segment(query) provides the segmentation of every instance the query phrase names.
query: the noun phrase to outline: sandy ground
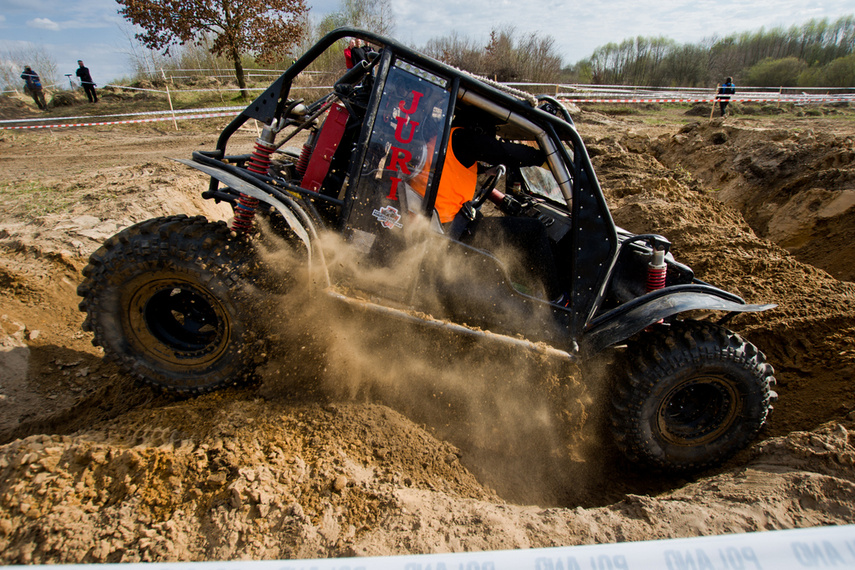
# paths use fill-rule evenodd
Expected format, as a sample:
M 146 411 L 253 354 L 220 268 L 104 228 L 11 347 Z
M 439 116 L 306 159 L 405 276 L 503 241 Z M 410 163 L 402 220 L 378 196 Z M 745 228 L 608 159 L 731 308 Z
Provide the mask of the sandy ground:
M 731 326 L 761 348 L 775 368 L 780 399 L 757 443 L 720 468 L 689 479 L 640 474 L 586 428 L 602 397 L 597 387 L 576 382 L 563 387 L 569 404 L 556 413 L 552 380 L 567 373 L 556 363 L 436 336 L 417 350 L 378 354 L 377 322 L 292 335 L 258 385 L 185 400 L 167 397 L 134 384 L 107 362 L 82 329 L 76 289 L 89 254 L 119 229 L 154 216 L 183 213 L 226 219 L 229 211 L 199 198 L 206 178 L 167 158 L 188 158 L 194 149 L 212 148 L 223 124 L 215 121 L 149 126 L 98 127 L 49 131 L 0 131 L 0 192 L 6 205 L 0 227 L 0 564 L 303 558 L 468 551 L 613 542 L 855 523 L 855 304 L 853 241 L 855 226 L 855 110 L 837 106 L 823 111 L 739 109 L 725 121 L 708 119 L 708 110 L 647 109 L 620 117 L 585 109 L 577 118 L 618 224 L 633 231 L 662 233 L 672 240 L 675 257 L 693 267 L 700 278 L 741 295 L 749 302 L 778 303 L 777 310 L 737 317 Z M 247 129 L 236 135 L 248 148 L 256 133 Z

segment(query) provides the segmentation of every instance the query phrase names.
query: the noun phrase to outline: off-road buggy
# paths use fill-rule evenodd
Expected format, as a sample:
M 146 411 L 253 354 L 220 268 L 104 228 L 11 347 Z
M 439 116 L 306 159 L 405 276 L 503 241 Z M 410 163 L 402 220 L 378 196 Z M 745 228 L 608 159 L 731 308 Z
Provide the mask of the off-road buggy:
M 649 467 L 685 471 L 716 465 L 746 446 L 763 426 L 775 398 L 773 370 L 758 349 L 722 325 L 736 313 L 769 309 L 775 305 L 749 305 L 737 296 L 696 279 L 691 269 L 673 259 L 668 239 L 654 234 L 634 235 L 615 226 L 584 145 L 566 108 L 552 96 L 530 96 L 447 66 L 384 37 L 354 29 L 339 29 L 326 36 L 287 70 L 222 131 L 214 151 L 198 151 L 184 163 L 212 176 L 204 197 L 233 206 L 232 225 L 199 217 L 173 216 L 143 221 L 116 234 L 92 255 L 79 291 L 85 325 L 111 361 L 145 384 L 184 394 L 200 394 L 250 378 L 266 354 L 277 351 L 263 329 L 266 317 L 254 302 L 255 292 L 304 287 L 362 309 L 552 354 L 572 361 L 587 362 L 617 352 L 610 375 L 610 424 L 617 444 L 630 459 Z M 501 140 L 520 141 L 543 151 L 543 165 L 508 169 L 495 164 L 453 222 L 441 224 L 434 207 L 454 116 L 464 108 L 490 116 Z M 477 233 L 477 221 L 491 215 L 539 220 L 548 236 L 557 282 L 538 288 L 491 247 L 475 247 L 461 236 Z M 317 84 L 326 82 L 315 61 L 341 55 L 341 45 L 353 37 L 375 48 L 317 95 Z M 335 234 L 357 266 L 385 270 L 386 280 L 366 279 L 327 263 L 320 236 Z M 290 277 L 267 271 L 253 244 L 272 235 L 296 253 Z M 251 154 L 229 155 L 226 147 L 237 130 L 254 118 L 263 128 Z M 719 321 L 680 319 L 687 312 L 704 312 Z M 302 147 L 287 144 L 309 134 Z M 544 291 L 562 291 L 559 299 Z

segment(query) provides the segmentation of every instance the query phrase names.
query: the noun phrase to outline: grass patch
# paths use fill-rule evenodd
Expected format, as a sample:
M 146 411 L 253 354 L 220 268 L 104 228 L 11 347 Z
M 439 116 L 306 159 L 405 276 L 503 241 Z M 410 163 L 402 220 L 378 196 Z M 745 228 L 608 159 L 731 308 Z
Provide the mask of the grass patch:
M 81 199 L 79 195 L 43 185 L 37 182 L 10 183 L 0 183 L 0 198 L 6 205 L 6 211 L 9 218 L 23 216 L 29 218 L 58 213 L 67 210 Z
M 640 109 L 633 107 L 617 105 L 593 105 L 583 104 L 579 106 L 584 110 L 591 112 L 595 112 L 610 116 L 620 116 L 635 115 L 640 113 Z

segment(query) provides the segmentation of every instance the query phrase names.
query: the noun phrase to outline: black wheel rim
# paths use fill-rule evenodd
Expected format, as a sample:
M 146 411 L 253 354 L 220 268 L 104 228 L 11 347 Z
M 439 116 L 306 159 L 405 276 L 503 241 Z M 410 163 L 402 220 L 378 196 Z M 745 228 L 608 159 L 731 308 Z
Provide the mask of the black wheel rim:
M 137 290 L 129 304 L 129 320 L 132 338 L 148 353 L 166 365 L 173 365 L 185 368 L 189 366 L 204 366 L 214 361 L 224 353 L 229 342 L 230 322 L 227 313 L 220 302 L 206 290 L 193 283 L 180 280 L 164 280 L 145 284 Z
M 657 422 L 660 433 L 665 440 L 673 444 L 692 447 L 705 444 L 718 438 L 728 431 L 737 417 L 740 404 L 739 394 L 726 378 L 715 376 L 702 376 L 683 382 L 671 389 L 662 401 L 657 411 Z

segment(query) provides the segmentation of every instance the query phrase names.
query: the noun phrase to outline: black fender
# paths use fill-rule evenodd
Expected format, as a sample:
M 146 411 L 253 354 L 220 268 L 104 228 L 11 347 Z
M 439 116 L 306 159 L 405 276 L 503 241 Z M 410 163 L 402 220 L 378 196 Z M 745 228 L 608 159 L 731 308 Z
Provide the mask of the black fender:
M 661 320 L 686 311 L 697 310 L 726 311 L 730 314 L 744 312 L 759 312 L 774 308 L 777 304 L 747 304 L 738 296 L 709 285 L 695 283 L 691 284 L 671 286 L 643 295 L 593 319 L 586 328 L 580 341 L 580 345 L 583 351 L 589 354 L 595 353 L 629 338 L 653 324 Z
M 327 286 L 331 283 L 321 249 L 313 247 L 315 240 L 311 237 L 317 237 L 316 229 L 312 226 L 308 215 L 295 203 L 286 203 L 256 187 L 251 183 L 231 173 L 211 165 L 203 164 L 195 161 L 183 159 L 172 159 L 181 163 L 201 171 L 229 187 L 268 205 L 276 209 L 282 216 L 290 228 L 306 247 L 310 271 L 317 265 L 322 271 Z M 319 264 L 312 263 L 315 257 L 319 258 Z M 305 225 L 300 219 L 305 220 Z

